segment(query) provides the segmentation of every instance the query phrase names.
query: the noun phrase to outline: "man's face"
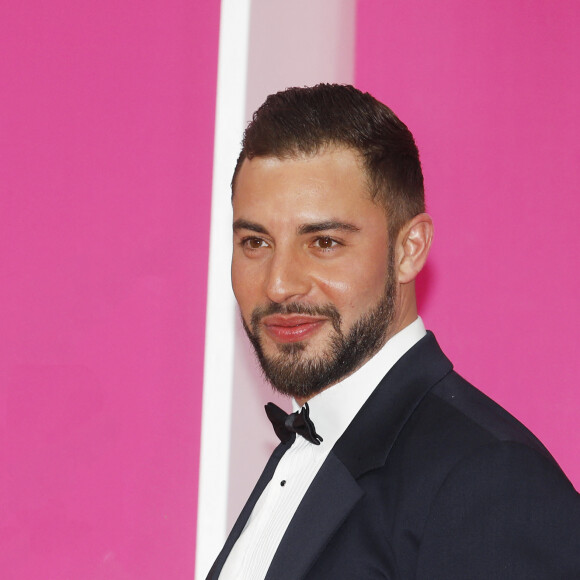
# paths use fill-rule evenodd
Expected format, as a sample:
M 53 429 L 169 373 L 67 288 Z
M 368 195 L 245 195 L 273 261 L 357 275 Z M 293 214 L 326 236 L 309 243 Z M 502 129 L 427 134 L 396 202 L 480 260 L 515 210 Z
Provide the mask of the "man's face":
M 260 157 L 244 161 L 236 180 L 233 202 L 234 222 L 234 243 L 232 265 L 232 282 L 246 331 L 255 348 L 267 378 L 279 391 L 304 399 L 337 382 L 358 368 L 384 344 L 394 315 L 396 288 L 393 257 L 389 247 L 387 220 L 384 209 L 370 199 L 364 173 L 357 156 L 352 150 L 330 148 L 314 156 L 283 159 Z

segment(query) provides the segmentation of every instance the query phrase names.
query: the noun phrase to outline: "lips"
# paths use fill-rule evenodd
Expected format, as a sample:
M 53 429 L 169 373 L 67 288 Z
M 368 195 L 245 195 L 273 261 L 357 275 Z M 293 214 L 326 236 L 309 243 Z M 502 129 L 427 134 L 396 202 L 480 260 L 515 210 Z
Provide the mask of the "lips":
M 326 322 L 326 318 L 318 318 L 310 316 L 300 315 L 273 315 L 266 317 L 261 321 L 267 334 L 277 342 L 284 343 L 289 343 L 301 341 L 309 338 L 317 332 L 322 325 Z

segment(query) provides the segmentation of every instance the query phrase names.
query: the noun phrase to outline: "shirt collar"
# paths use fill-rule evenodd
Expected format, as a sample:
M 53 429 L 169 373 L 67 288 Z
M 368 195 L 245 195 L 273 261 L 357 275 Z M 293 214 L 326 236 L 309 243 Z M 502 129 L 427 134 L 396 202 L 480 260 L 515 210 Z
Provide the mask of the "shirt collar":
M 334 445 L 384 376 L 400 358 L 426 334 L 425 327 L 421 318 L 417 317 L 415 321 L 389 339 L 381 349 L 368 361 L 351 375 L 340 382 L 321 392 L 308 401 L 310 416 L 318 433 L 324 438 L 320 447 L 328 449 Z M 293 400 L 294 411 L 299 408 L 298 404 Z

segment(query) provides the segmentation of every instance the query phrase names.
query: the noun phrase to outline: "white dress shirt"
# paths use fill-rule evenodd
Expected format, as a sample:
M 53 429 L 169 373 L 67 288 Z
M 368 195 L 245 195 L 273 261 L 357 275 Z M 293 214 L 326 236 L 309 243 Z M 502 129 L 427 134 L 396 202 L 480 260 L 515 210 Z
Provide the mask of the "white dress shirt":
M 302 499 L 332 448 L 384 376 L 399 359 L 427 333 L 420 317 L 391 338 L 380 351 L 353 374 L 330 388 L 318 394 L 308 401 L 310 416 L 317 432 L 323 439 L 320 445 L 315 445 L 298 435 L 295 441 L 279 462 L 273 476 L 258 500 L 242 533 L 233 548 L 219 576 L 220 580 L 263 580 L 284 534 Z M 294 400 L 294 411 L 299 408 Z

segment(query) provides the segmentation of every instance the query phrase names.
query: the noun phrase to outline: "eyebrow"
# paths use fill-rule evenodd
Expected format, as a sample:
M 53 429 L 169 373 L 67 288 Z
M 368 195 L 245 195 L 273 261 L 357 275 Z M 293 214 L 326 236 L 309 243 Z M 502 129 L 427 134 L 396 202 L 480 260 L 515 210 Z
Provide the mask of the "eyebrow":
M 266 228 L 259 224 L 243 219 L 239 219 L 233 222 L 233 228 L 234 232 L 243 229 L 267 235 L 269 233 Z
M 331 230 L 337 230 L 351 232 L 359 232 L 361 229 L 353 224 L 332 220 L 328 221 L 314 223 L 304 224 L 298 227 L 297 233 L 301 235 L 320 232 Z
M 329 220 L 327 221 L 310 223 L 304 224 L 298 227 L 297 230 L 298 235 L 302 235 L 332 230 L 336 230 L 350 232 L 359 232 L 361 229 L 353 224 L 342 222 L 335 220 Z M 241 218 L 233 222 L 233 230 L 236 231 L 243 229 L 266 235 L 270 235 L 268 231 L 264 226 Z

